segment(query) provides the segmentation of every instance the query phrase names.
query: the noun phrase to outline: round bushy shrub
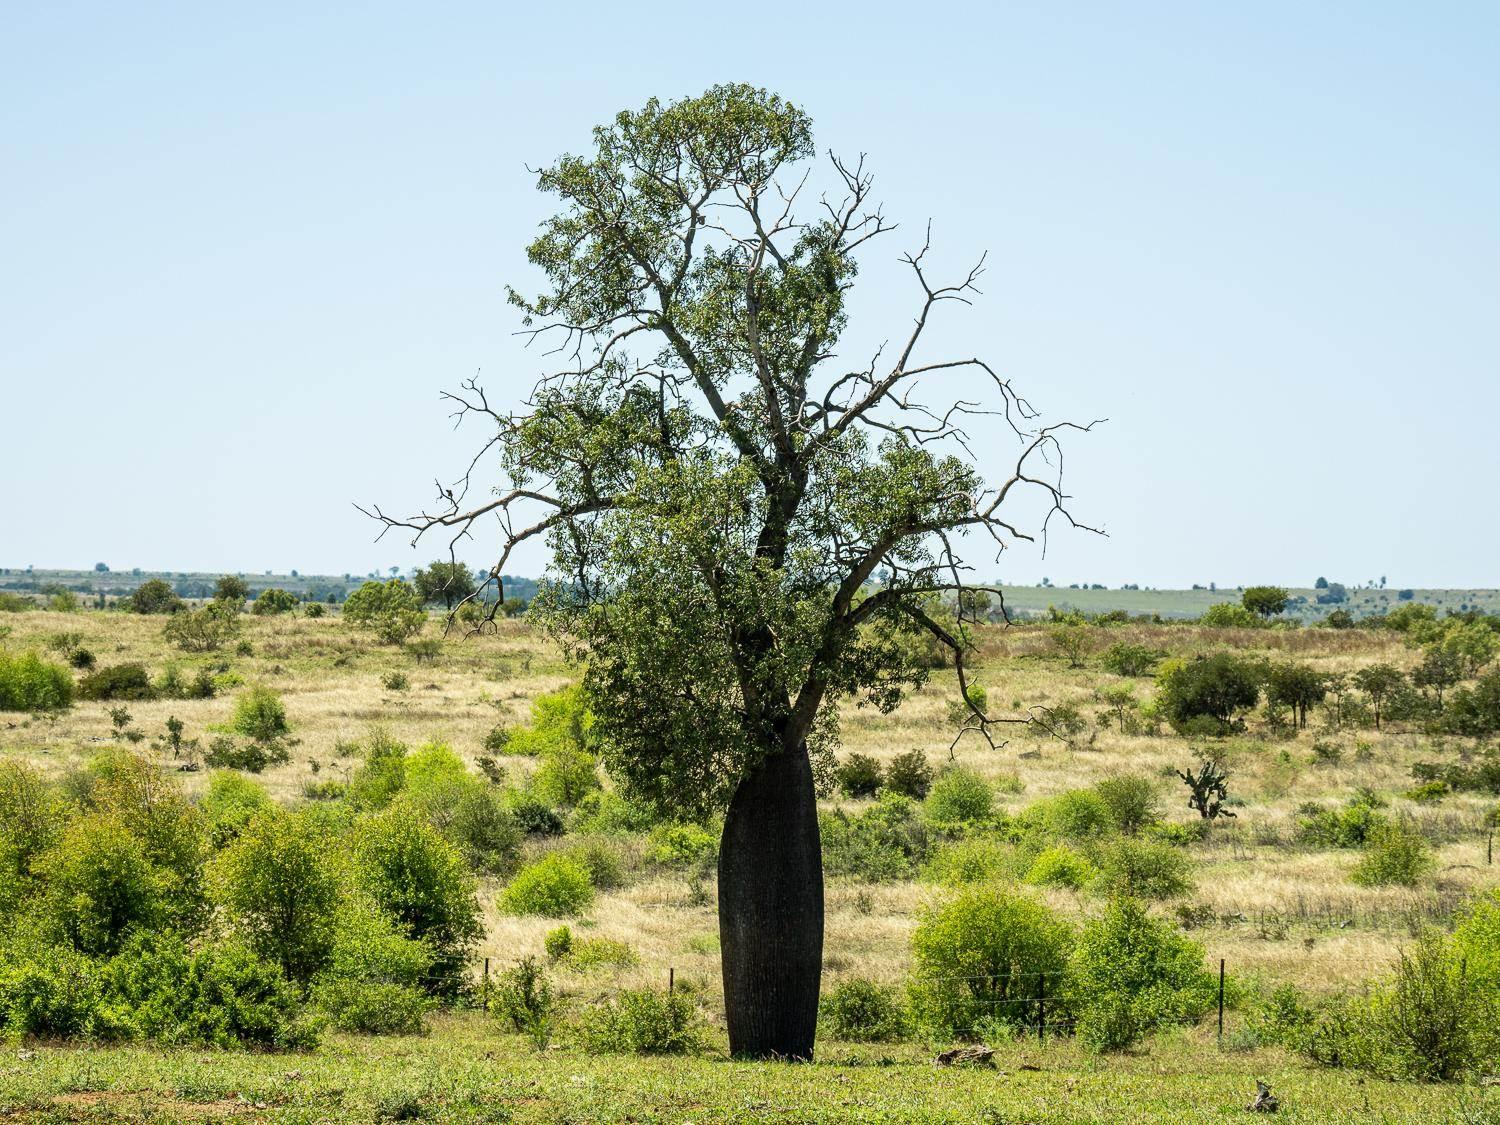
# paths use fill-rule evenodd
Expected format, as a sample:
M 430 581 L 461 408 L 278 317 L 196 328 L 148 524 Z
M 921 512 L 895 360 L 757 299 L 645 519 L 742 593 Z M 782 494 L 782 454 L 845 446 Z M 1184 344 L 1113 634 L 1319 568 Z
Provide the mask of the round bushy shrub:
M 501 895 L 501 905 L 509 913 L 520 915 L 537 915 L 555 917 L 575 915 L 586 909 L 593 901 L 594 891 L 587 868 L 569 855 L 552 853 L 520 870 Z
M 1069 791 L 1037 803 L 1029 808 L 1030 816 L 1048 832 L 1056 836 L 1076 840 L 1091 839 L 1111 830 L 1115 826 L 1109 806 L 1101 795 L 1093 789 Z
M 1399 821 L 1382 821 L 1370 830 L 1363 853 L 1351 876 L 1355 882 L 1365 886 L 1382 886 L 1389 885 L 1415 887 L 1435 866 L 1430 847 L 1414 829 Z
M 434 953 L 426 943 L 403 935 L 389 917 L 364 897 L 356 895 L 345 901 L 335 924 L 332 948 L 326 967 L 315 980 L 311 996 L 313 1003 L 330 1017 L 335 1027 L 346 1031 L 369 1034 L 410 1034 L 421 1030 L 425 1015 L 434 1005 L 426 990 L 434 964 Z
M 958 825 L 985 821 L 991 816 L 993 802 L 993 793 L 988 783 L 973 770 L 960 766 L 952 766 L 938 774 L 926 799 L 924 811 L 927 818 L 934 823 Z
M 164 887 L 142 841 L 116 815 L 92 814 L 75 821 L 64 833 L 56 846 L 37 860 L 37 869 L 45 885 L 44 924 L 78 951 L 93 955 L 110 955 L 118 950 L 128 930 L 136 926 L 150 927 L 160 921 L 165 914 Z
M 856 798 L 873 796 L 881 787 L 884 779 L 880 765 L 873 757 L 859 753 L 852 753 L 836 768 L 835 779 L 842 793 L 846 796 Z
M 32 651 L 15 657 L 0 651 L 0 711 L 46 712 L 65 709 L 72 703 L 74 692 L 73 679 L 67 668 L 43 659 Z
M 279 615 L 295 611 L 299 603 L 297 596 L 281 588 L 270 587 L 262 590 L 253 603 L 251 613 L 258 616 Z
M 482 933 L 475 880 L 458 850 L 409 806 L 400 801 L 384 811 L 363 817 L 355 827 L 353 853 L 357 881 L 374 902 L 397 922 L 407 937 L 426 941 L 442 961 L 441 972 L 459 972 L 461 956 Z
M 235 732 L 260 743 L 275 741 L 289 734 L 291 729 L 284 704 L 279 696 L 269 688 L 254 687 L 237 699 L 230 725 Z
M 1099 870 L 1098 886 L 1104 893 L 1150 899 L 1166 899 L 1186 893 L 1193 885 L 1191 860 L 1179 849 L 1157 841 L 1123 837 L 1109 841 L 1098 849 L 1096 859 Z
M 1078 1018 L 1078 1035 L 1085 1044 L 1096 1049 L 1119 1049 L 1159 1025 L 1201 1017 L 1216 1001 L 1216 980 L 1205 967 L 1202 947 L 1178 934 L 1169 924 L 1151 917 L 1139 902 L 1124 897 L 1111 902 L 1101 917 L 1084 926 L 1069 963 L 1068 998 Z
M 210 775 L 208 789 L 199 802 L 210 844 L 217 849 L 221 849 L 233 842 L 251 821 L 259 814 L 271 811 L 274 806 L 265 789 L 260 785 L 231 770 L 217 770 Z
M 161 579 L 150 579 L 139 586 L 126 601 L 131 611 L 140 614 L 156 614 L 175 613 L 183 607 L 183 603 L 169 584 Z
M 569 745 L 556 745 L 548 747 L 541 752 L 539 765 L 532 778 L 532 786 L 539 797 L 550 805 L 570 808 L 576 805 L 587 795 L 601 788 L 597 759 L 591 752 Z
M 128 701 L 150 700 L 156 696 L 147 669 L 141 663 L 127 663 L 98 669 L 84 676 L 78 683 L 78 695 L 83 699 L 97 701 L 123 700 Z
M 1158 822 L 1161 814 L 1161 799 L 1155 783 L 1144 777 L 1118 775 L 1100 780 L 1092 787 L 1105 805 L 1115 828 L 1126 834 L 1134 834 Z
M 928 863 L 925 874 L 932 881 L 952 886 L 987 883 L 999 877 L 1007 865 L 1008 855 L 1004 846 L 993 840 L 982 838 L 972 838 L 952 842 L 939 848 Z
M 884 785 L 888 791 L 920 801 L 926 798 L 931 788 L 934 772 L 921 750 L 913 749 L 897 755 L 891 760 L 886 770 Z
M 988 888 L 966 890 L 950 901 L 926 912 L 912 937 L 915 971 L 911 988 L 913 1017 L 919 1025 L 943 1034 L 970 1035 L 985 1022 L 1028 1023 L 1034 1018 L 1039 973 L 1062 974 L 1073 938 L 1067 925 L 1041 904 L 1022 896 Z
M 389 644 L 400 644 L 419 632 L 426 623 L 426 614 L 415 588 L 400 579 L 392 579 L 386 582 L 368 581 L 348 596 L 343 607 L 343 617 L 350 623 L 373 630 L 382 641 Z
M 1066 845 L 1059 845 L 1045 850 L 1038 854 L 1025 875 L 1025 882 L 1032 885 L 1065 887 L 1070 889 L 1079 890 L 1089 885 L 1098 874 L 1097 870 L 1087 858 Z
M 519 829 L 527 836 L 550 837 L 563 835 L 565 828 L 562 820 L 552 808 L 535 796 L 527 793 L 514 793 L 509 803 L 509 811 Z
M 1157 678 L 1156 708 L 1180 733 L 1213 735 L 1229 733 L 1243 725 L 1238 717 L 1240 713 L 1254 707 L 1259 700 L 1264 677 L 1263 664 L 1225 652 L 1189 660 L 1172 660 L 1162 666 Z
M 891 989 L 861 978 L 853 978 L 839 983 L 820 1002 L 820 1018 L 824 1034 L 833 1040 L 851 1042 L 881 1042 L 899 1040 L 906 1034 L 906 1016 L 901 1004 Z
M 340 899 L 338 879 L 332 864 L 327 840 L 311 822 L 290 813 L 261 813 L 213 863 L 209 881 L 225 922 L 258 954 L 278 964 L 290 979 L 305 982 L 323 968 L 332 950 L 334 927 Z

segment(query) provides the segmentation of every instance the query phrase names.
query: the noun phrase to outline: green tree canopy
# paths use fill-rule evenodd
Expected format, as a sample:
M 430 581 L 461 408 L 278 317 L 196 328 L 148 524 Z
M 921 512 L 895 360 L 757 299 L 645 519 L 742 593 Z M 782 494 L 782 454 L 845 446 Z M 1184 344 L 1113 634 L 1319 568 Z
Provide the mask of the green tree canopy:
M 762 89 L 728 84 L 668 105 L 654 100 L 595 129 L 590 152 L 562 157 L 539 173 L 539 187 L 561 204 L 527 251 L 546 283 L 538 296 L 510 292 L 527 328 L 569 358 L 513 410 L 494 402 L 472 381 L 452 396 L 460 416 L 489 430 L 468 474 L 439 493 L 435 510 L 404 519 L 370 513 L 415 538 L 438 532 L 454 543 L 498 515 L 503 537 L 491 577 L 504 604 L 503 569 L 517 546 L 543 539 L 554 559 L 532 611 L 584 667 L 584 684 L 609 772 L 631 796 L 683 817 L 728 810 L 720 862 L 720 910 L 731 1048 L 737 1053 L 810 1054 L 821 952 L 822 903 L 813 766 L 826 766 L 837 737 L 837 703 L 850 698 L 888 710 L 928 674 L 901 637 L 935 635 L 954 652 L 963 685 L 966 622 L 978 608 L 963 548 L 978 543 L 991 556 L 1070 517 L 1055 455 L 1067 422 L 1043 426 L 1027 401 L 984 359 L 933 355 L 931 336 L 941 312 L 974 299 L 980 265 L 946 284 L 933 278 L 925 242 L 902 257 L 916 303 L 911 330 L 861 367 L 837 358 L 861 259 L 893 229 L 871 200 L 872 179 L 862 160 L 815 166 L 811 121 L 801 109 Z M 977 469 L 966 426 L 993 424 L 1011 441 L 1001 479 L 988 483 Z M 926 611 L 932 596 L 957 593 L 961 616 L 950 628 Z M 975 730 L 1027 717 L 975 714 Z M 493 486 L 475 474 L 498 464 L 505 478 Z
M 1283 588 L 1271 586 L 1251 586 L 1243 591 L 1241 601 L 1244 608 L 1265 618 L 1276 616 L 1284 612 L 1290 600 L 1288 591 Z
M 441 601 L 447 609 L 452 609 L 454 605 L 476 593 L 476 586 L 473 575 L 467 565 L 460 562 L 439 560 L 422 569 L 417 570 L 414 576 L 414 583 L 418 594 L 424 605 Z

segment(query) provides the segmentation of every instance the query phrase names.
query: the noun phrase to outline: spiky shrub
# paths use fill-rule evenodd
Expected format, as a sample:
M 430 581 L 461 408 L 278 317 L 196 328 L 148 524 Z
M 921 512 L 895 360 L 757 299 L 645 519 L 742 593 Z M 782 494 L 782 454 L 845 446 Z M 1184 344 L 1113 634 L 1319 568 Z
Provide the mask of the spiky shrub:
M 1229 774 L 1215 760 L 1203 761 L 1196 771 L 1183 770 L 1176 773 L 1190 790 L 1188 805 L 1199 812 L 1201 819 L 1212 820 L 1221 817 L 1234 819 L 1235 813 L 1223 807 L 1228 798 L 1227 781 Z
M 536 958 L 528 956 L 500 975 L 494 993 L 492 1009 L 499 1019 L 510 1026 L 512 1030 L 527 1037 L 537 1049 L 544 1049 L 549 1043 L 557 1025 L 560 1003 L 553 990 L 547 972 Z

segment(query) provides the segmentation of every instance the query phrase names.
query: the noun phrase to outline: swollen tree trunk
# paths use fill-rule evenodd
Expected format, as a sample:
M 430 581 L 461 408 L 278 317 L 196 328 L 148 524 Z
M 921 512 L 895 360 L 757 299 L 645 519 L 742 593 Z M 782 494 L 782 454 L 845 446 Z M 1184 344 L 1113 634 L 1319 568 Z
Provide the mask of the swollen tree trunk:
M 741 782 L 728 808 L 720 850 L 718 872 L 720 930 L 725 1004 L 731 1054 L 741 1057 L 807 1060 L 812 1058 L 819 997 L 824 921 L 824 891 L 814 783 L 806 747 L 774 754 Z

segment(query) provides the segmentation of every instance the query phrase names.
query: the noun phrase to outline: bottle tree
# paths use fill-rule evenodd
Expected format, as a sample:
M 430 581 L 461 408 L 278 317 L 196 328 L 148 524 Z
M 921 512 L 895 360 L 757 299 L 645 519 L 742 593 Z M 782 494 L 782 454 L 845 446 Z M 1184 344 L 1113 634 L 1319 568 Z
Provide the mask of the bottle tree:
M 473 380 L 450 396 L 460 417 L 486 429 L 469 469 L 424 512 L 404 519 L 369 510 L 388 527 L 459 540 L 498 520 L 501 536 L 490 580 L 504 603 L 502 572 L 519 544 L 544 540 L 553 562 L 531 613 L 577 659 L 607 767 L 624 790 L 674 816 L 724 816 L 718 875 L 724 994 L 731 1049 L 737 1056 L 807 1058 L 813 1053 L 825 913 L 815 791 L 838 737 L 837 703 L 848 698 L 889 709 L 926 675 L 922 641 L 933 636 L 951 651 L 966 699 L 966 617 L 978 603 L 960 548 L 971 534 L 993 554 L 1068 515 L 1057 439 L 1076 423 L 1041 424 L 1029 404 L 985 360 L 931 355 L 932 324 L 943 307 L 970 303 L 981 266 L 947 285 L 930 278 L 926 245 L 901 258 L 913 284 L 914 321 L 868 364 L 849 366 L 836 358 L 860 258 L 894 229 L 872 203 L 865 162 L 816 161 L 809 117 L 767 91 L 734 84 L 666 105 L 655 100 L 596 129 L 588 153 L 564 156 L 539 173 L 539 188 L 560 202 L 527 253 L 546 281 L 539 296 L 510 292 L 527 329 L 563 358 L 515 409 L 499 405 Z M 1013 442 L 998 480 L 985 482 L 965 428 L 977 421 Z M 983 733 L 1028 716 L 990 716 L 977 705 L 966 725 Z M 811 176 L 826 175 L 831 188 L 815 197 Z

